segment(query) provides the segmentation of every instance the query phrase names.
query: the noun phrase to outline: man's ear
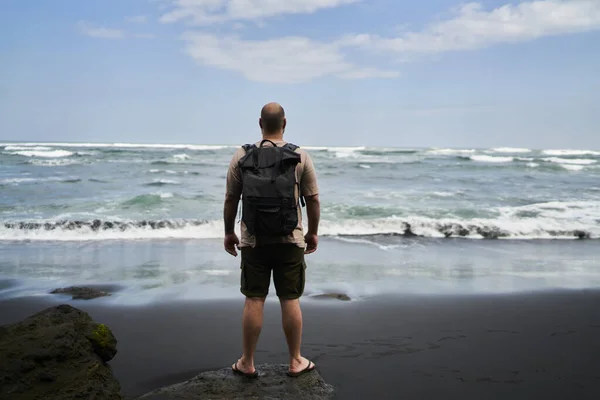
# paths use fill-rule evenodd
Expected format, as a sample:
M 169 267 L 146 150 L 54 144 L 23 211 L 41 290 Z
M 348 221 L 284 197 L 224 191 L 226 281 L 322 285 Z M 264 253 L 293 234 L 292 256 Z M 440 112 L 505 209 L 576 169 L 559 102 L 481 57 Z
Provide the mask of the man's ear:
M 287 124 L 287 120 L 288 119 L 284 118 L 283 123 L 282 129 L 286 130 L 285 129 Z
M 259 118 L 259 126 L 262 130 L 263 129 L 263 125 L 262 120 L 263 119 Z

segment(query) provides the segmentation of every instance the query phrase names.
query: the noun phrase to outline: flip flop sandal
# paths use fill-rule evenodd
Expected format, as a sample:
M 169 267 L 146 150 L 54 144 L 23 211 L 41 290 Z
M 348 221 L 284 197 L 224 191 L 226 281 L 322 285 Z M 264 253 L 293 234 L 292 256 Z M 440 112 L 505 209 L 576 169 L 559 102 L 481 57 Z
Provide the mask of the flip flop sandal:
M 298 377 L 304 374 L 311 372 L 315 370 L 315 366 L 313 362 L 309 360 L 309 364 L 308 365 L 304 370 L 294 373 L 293 373 L 289 371 L 287 373 L 288 376 L 293 377 Z
M 245 373 L 242 371 L 238 369 L 237 364 L 239 362 L 236 362 L 232 367 L 232 371 L 236 374 L 243 376 L 247 378 L 257 378 L 258 376 L 258 371 L 257 373 L 256 369 L 254 373 Z

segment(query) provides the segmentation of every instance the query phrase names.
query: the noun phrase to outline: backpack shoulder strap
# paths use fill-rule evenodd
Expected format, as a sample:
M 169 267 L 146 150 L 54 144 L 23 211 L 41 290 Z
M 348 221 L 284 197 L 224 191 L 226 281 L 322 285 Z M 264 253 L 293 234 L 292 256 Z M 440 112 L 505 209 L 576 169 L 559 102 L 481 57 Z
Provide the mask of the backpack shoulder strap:
M 302 207 L 305 207 L 306 205 L 304 197 L 301 192 L 301 186 L 299 182 L 296 182 L 298 189 L 299 199 Z M 301 147 L 292 143 L 287 143 L 282 147 L 294 152 Z M 300 163 L 301 158 L 299 154 L 297 155 L 298 163 Z
M 244 150 L 246 154 L 239 160 L 238 165 L 242 166 L 242 165 L 246 164 L 247 161 L 249 157 L 253 152 L 252 150 L 256 149 L 257 148 L 255 144 L 244 144 L 242 147 Z M 254 164 L 254 160 L 252 160 L 252 164 Z
M 249 153 L 251 149 L 257 148 L 256 144 L 244 144 L 242 147 L 246 153 Z
M 290 143 L 286 143 L 283 147 L 288 149 L 292 151 L 294 151 L 300 147 L 294 144 Z

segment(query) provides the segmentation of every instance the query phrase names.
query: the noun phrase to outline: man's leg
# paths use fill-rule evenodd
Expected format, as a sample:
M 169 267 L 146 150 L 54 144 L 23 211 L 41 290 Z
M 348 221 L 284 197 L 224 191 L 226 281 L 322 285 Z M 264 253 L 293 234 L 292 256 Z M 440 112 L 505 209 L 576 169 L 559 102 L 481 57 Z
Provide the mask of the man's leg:
M 305 273 L 306 265 L 304 259 L 304 249 L 292 244 L 279 247 L 279 260 L 280 264 L 273 270 L 273 278 L 277 294 L 280 300 L 282 316 L 282 324 L 288 346 L 290 361 L 289 372 L 294 373 L 299 372 L 309 367 L 310 361 L 301 356 L 301 347 L 303 324 L 303 319 L 299 299 L 302 295 L 304 291 L 305 281 Z
M 301 309 L 299 299 L 291 300 L 280 298 L 281 309 L 282 313 L 282 323 L 288 346 L 290 361 L 290 372 L 295 373 L 305 369 L 309 364 L 309 360 L 301 356 L 301 347 L 303 322 Z
M 245 298 L 245 302 L 242 321 L 243 345 L 243 355 L 233 367 L 245 373 L 255 373 L 254 360 L 254 356 L 261 331 L 263 322 L 263 315 L 265 300 L 268 294 L 271 272 L 269 267 L 265 263 L 265 254 L 264 250 L 257 248 L 256 249 L 244 247 L 241 251 L 242 253 L 241 268 L 241 291 Z
M 265 298 L 247 297 L 245 303 L 243 314 L 243 354 L 237 365 L 238 369 L 245 373 L 255 373 L 254 360 L 254 356 L 259 338 L 262 329 Z

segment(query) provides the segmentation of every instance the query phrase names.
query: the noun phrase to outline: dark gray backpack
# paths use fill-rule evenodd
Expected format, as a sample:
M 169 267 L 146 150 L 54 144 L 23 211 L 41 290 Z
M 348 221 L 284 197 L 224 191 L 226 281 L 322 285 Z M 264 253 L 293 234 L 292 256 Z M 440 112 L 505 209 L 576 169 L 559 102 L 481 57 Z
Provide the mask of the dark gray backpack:
M 262 236 L 282 236 L 291 234 L 298 224 L 298 204 L 295 197 L 295 186 L 300 184 L 296 181 L 296 165 L 301 162 L 301 155 L 295 152 L 298 146 L 288 143 L 280 147 L 270 140 L 262 140 L 259 146 L 252 144 L 243 145 L 246 154 L 239 162 L 243 186 L 242 193 L 242 220 L 251 235 Z M 271 142 L 273 146 L 263 147 L 265 142 Z

